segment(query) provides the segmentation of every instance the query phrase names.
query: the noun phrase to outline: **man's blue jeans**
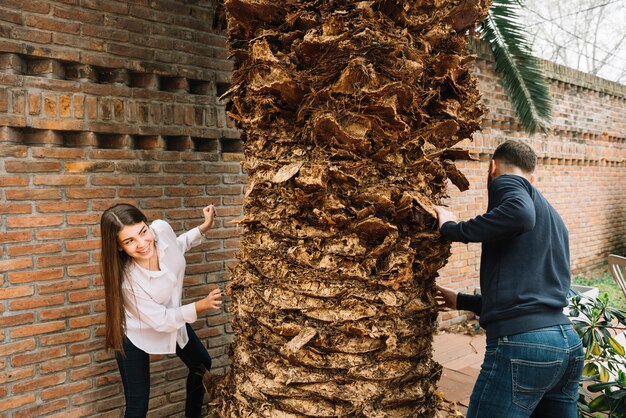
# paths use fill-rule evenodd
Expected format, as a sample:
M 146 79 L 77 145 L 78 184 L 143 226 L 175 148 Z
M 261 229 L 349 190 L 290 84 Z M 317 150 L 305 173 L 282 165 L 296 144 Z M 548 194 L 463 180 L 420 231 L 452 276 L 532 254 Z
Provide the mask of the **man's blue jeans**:
M 584 363 L 584 354 L 580 338 L 570 325 L 558 325 L 488 340 L 483 364 L 471 396 L 467 417 L 472 418 L 500 417 L 513 418 L 577 418 L 577 409 L 578 389 Z

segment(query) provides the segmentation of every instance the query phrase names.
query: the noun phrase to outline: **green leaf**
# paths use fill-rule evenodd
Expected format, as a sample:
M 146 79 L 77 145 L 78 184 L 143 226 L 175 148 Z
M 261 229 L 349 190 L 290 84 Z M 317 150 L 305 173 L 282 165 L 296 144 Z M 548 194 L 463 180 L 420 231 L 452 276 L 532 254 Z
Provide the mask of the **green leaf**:
M 490 44 L 496 64 L 496 71 L 501 74 L 504 88 L 510 98 L 524 128 L 531 134 L 538 130 L 547 131 L 550 127 L 552 111 L 552 101 L 545 78 L 542 73 L 538 61 L 532 54 L 532 50 L 528 37 L 519 14 L 520 7 L 524 3 L 520 0 L 494 0 L 490 8 L 490 13 L 483 22 L 481 30 L 481 37 Z
M 626 312 L 624 312 L 620 311 L 616 309 L 612 311 L 613 314 L 618 320 L 621 324 L 626 325 Z
M 615 385 L 617 383 L 614 381 L 610 382 L 605 382 L 592 384 L 587 387 L 587 389 L 591 392 L 598 392 L 611 387 Z
M 616 340 L 611 336 L 609 335 L 607 338 L 609 343 L 616 353 L 622 356 L 626 355 L 626 351 L 622 345 Z
M 599 378 L 601 382 L 608 382 L 609 378 L 610 380 L 610 375 L 608 369 L 602 366 L 600 366 L 599 368 L 598 366 L 599 372 Z
M 584 366 L 582 374 L 584 375 L 582 376 L 593 376 L 597 374 L 598 374 L 598 367 L 593 363 L 586 363 Z
M 603 394 L 592 400 L 589 404 L 589 408 L 594 411 L 604 411 L 609 410 L 611 405 L 609 401 L 604 394 Z

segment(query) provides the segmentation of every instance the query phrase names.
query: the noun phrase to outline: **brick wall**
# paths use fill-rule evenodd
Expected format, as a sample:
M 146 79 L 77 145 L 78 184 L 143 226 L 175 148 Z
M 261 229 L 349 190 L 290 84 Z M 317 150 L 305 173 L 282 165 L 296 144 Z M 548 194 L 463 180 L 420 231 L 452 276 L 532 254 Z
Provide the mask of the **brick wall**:
M 227 89 L 230 66 L 221 36 L 212 32 L 213 2 L 173 0 L 60 0 L 56 1 L 2 0 L 0 8 L 0 417 L 120 417 L 123 397 L 116 365 L 110 353 L 103 352 L 103 293 L 98 271 L 98 224 L 100 212 L 114 202 L 124 201 L 139 205 L 151 219 L 165 218 L 180 232 L 201 222 L 200 209 L 208 203 L 216 203 L 218 219 L 210 240 L 189 254 L 185 299 L 189 301 L 205 294 L 213 285 L 224 286 L 238 243 L 238 230 L 227 221 L 241 215 L 242 192 L 245 178 L 241 172 L 238 133 L 225 116 L 224 105 L 217 98 Z M 550 135 L 537 135 L 530 140 L 541 156 L 538 186 L 563 215 L 571 233 L 574 273 L 603 267 L 608 252 L 626 250 L 624 221 L 626 88 L 546 63 L 555 102 L 555 129 Z M 484 184 L 488 154 L 504 138 L 524 138 L 484 50 L 475 66 L 489 111 L 482 132 L 465 145 L 482 161 L 459 163 L 473 185 L 462 195 L 451 186 L 449 204 L 464 219 L 480 212 L 486 205 Z M 155 356 L 152 363 L 151 417 L 182 416 L 185 370 L 176 356 Z M 479 245 L 456 245 L 439 281 L 458 288 L 471 289 L 477 285 Z M 226 347 L 231 335 L 227 315 L 207 315 L 193 325 L 211 352 L 217 374 L 227 366 Z

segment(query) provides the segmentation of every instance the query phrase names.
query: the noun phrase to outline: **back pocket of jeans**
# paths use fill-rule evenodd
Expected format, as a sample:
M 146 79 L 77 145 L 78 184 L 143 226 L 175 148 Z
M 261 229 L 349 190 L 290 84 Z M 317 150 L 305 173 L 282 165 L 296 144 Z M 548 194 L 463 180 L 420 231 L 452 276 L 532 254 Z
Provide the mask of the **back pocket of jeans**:
M 511 359 L 513 386 L 513 402 L 520 407 L 529 410 L 533 410 L 542 398 L 545 393 L 552 388 L 555 383 L 562 361 L 539 362 Z
M 577 400 L 579 396 L 578 393 L 582 374 L 582 370 L 584 366 L 584 356 L 577 356 L 574 360 L 572 368 L 565 386 L 563 387 L 562 392 L 564 395 L 573 400 Z

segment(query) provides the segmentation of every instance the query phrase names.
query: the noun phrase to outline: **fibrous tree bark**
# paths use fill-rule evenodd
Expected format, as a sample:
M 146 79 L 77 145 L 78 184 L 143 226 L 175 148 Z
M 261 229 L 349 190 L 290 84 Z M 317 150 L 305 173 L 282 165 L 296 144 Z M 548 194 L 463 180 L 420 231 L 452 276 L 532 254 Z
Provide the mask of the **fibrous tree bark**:
M 434 280 L 449 255 L 449 244 L 440 239 L 433 207 L 445 196 L 447 178 L 463 190 L 468 182 L 451 160 L 463 153 L 450 148 L 477 130 L 482 110 L 466 47 L 467 30 L 487 14 L 488 4 L 480 0 L 465 1 L 227 0 L 224 4 L 227 18 L 229 45 L 235 64 L 229 96 L 229 114 L 241 128 L 248 181 L 245 196 L 241 248 L 230 286 L 232 323 L 235 334 L 229 374 L 219 390 L 221 417 L 430 417 L 436 412 L 436 386 L 441 368 L 431 357 L 432 334 L 436 327 L 437 308 L 433 295 Z

